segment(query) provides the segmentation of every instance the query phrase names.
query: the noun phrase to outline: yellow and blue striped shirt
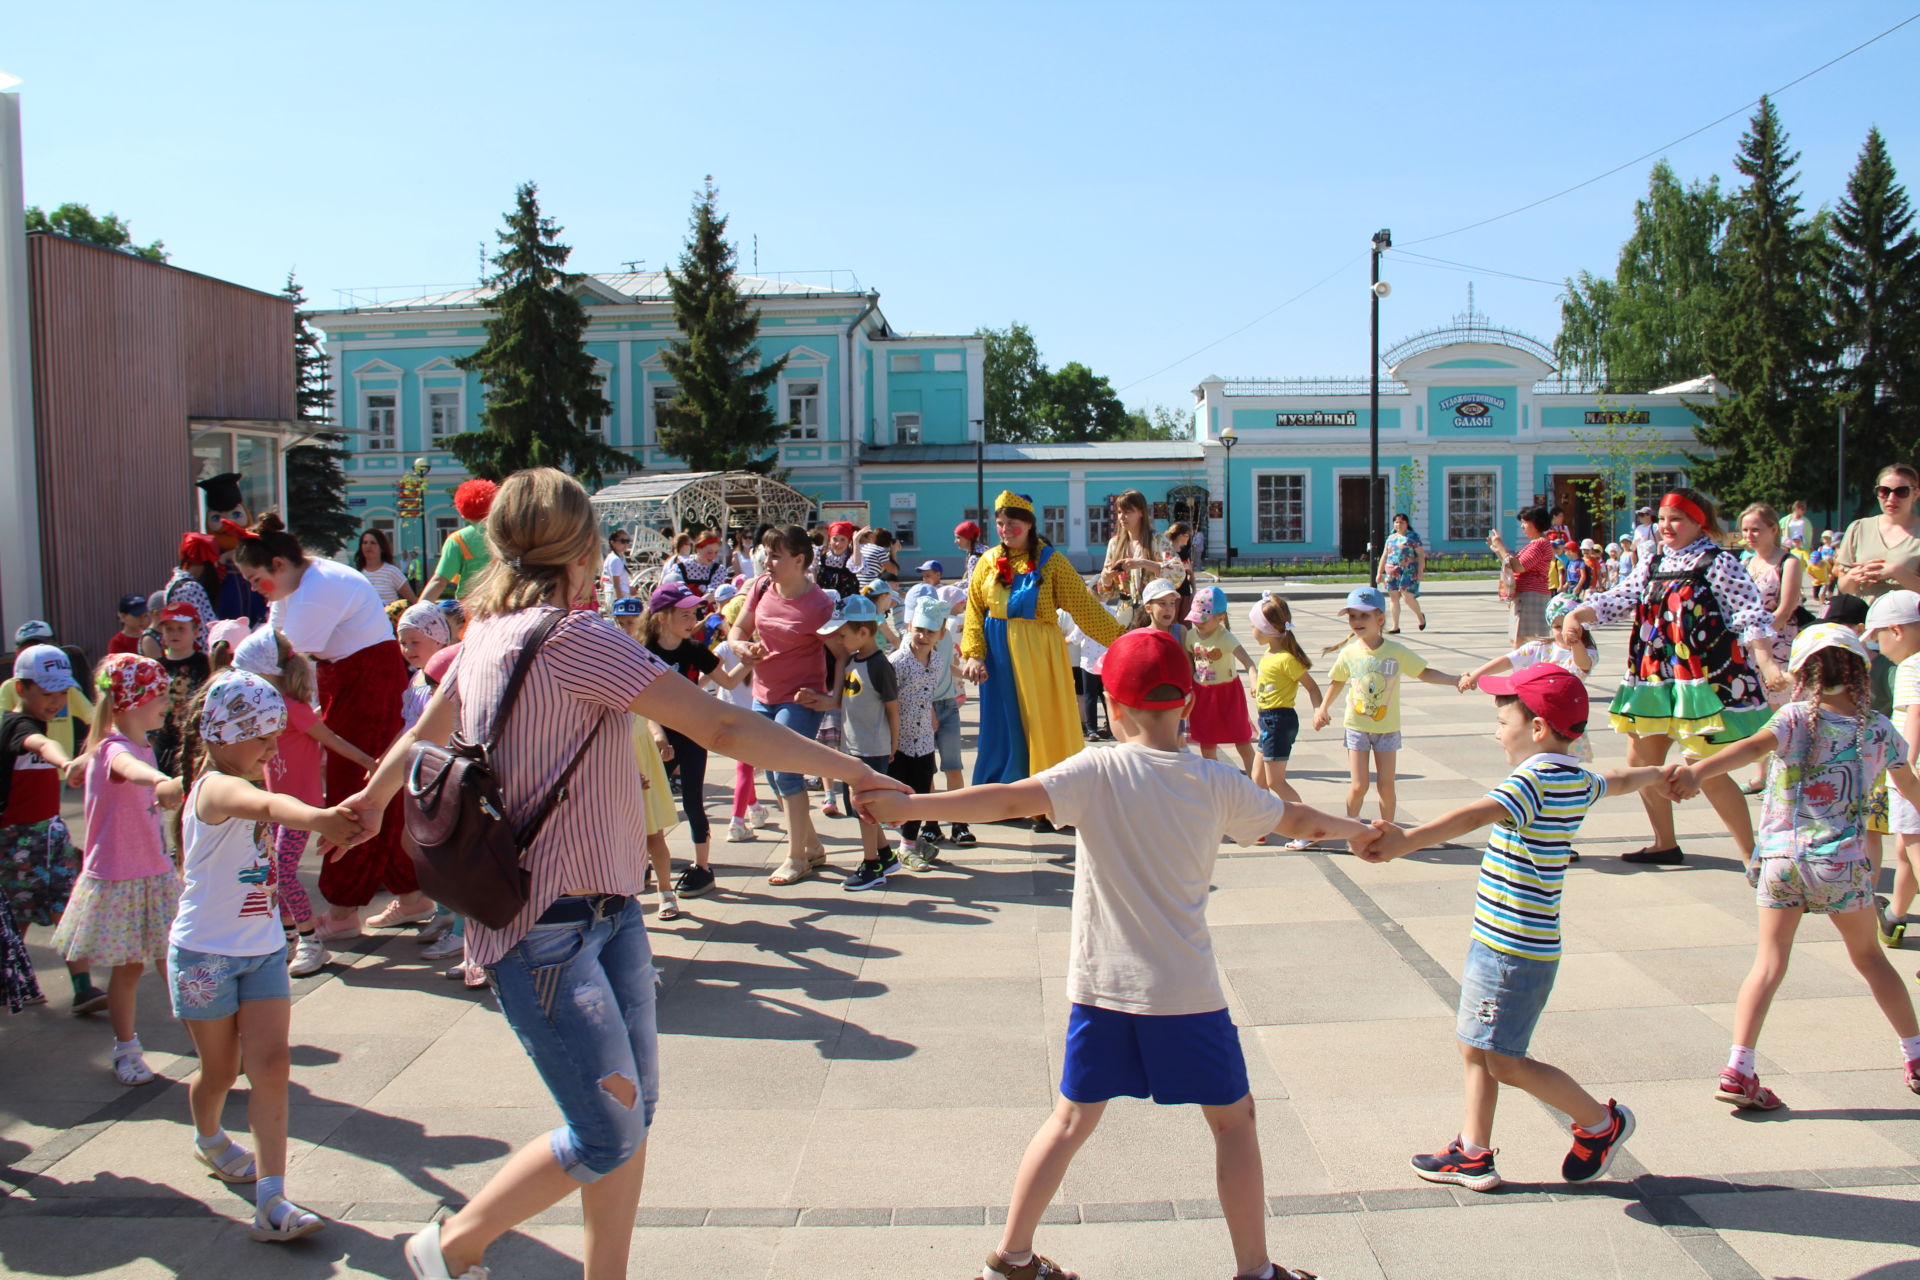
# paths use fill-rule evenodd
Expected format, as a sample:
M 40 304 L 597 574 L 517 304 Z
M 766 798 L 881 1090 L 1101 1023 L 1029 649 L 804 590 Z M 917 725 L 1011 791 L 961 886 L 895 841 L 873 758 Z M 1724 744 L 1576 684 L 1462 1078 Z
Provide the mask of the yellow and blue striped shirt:
M 1539 961 L 1558 960 L 1561 948 L 1559 920 L 1562 887 L 1573 839 L 1588 809 L 1606 793 L 1605 780 L 1569 755 L 1538 754 L 1524 761 L 1488 795 L 1505 809 L 1505 817 L 1491 829 L 1477 884 L 1472 937 L 1496 951 Z

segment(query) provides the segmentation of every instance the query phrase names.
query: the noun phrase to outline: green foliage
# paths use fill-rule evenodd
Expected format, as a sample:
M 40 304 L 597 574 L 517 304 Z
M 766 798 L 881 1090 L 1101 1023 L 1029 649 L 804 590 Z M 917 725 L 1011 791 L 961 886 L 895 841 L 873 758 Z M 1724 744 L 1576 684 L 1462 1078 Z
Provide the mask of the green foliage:
M 1004 329 L 981 328 L 975 332 L 984 342 L 983 377 L 983 417 L 987 441 L 997 443 L 1022 443 L 1034 440 L 1034 424 L 1040 419 L 1043 396 L 1041 385 L 1048 374 L 1030 330 L 1017 320 Z
M 1562 301 L 1562 327 L 1554 345 L 1557 359 L 1567 375 L 1647 388 L 1696 378 L 1708 371 L 1706 341 L 1725 278 L 1718 256 L 1732 202 L 1719 192 L 1718 178 L 1683 185 L 1663 159 L 1651 171 L 1648 195 L 1635 204 L 1633 232 L 1622 247 L 1613 279 L 1582 273 L 1570 281 Z
M 1096 441 L 1172 439 L 1190 435 L 1190 427 L 1169 411 L 1158 417 L 1128 412 L 1108 380 L 1077 361 L 1051 371 L 1041 359 L 1031 332 L 1017 321 L 1004 330 L 982 328 L 975 333 L 986 343 L 983 367 L 985 430 L 990 443 L 1079 443 Z
M 1039 423 L 1044 440 L 1054 443 L 1079 443 L 1117 439 L 1128 426 L 1128 414 L 1106 377 L 1095 375 L 1085 364 L 1070 362 L 1057 370 L 1045 375 L 1040 385 L 1042 393 Z
M 498 480 L 528 467 L 549 466 L 572 472 L 591 487 L 600 484 L 605 472 L 628 470 L 632 460 L 590 431 L 612 410 L 584 342 L 586 313 L 572 289 L 582 277 L 564 270 L 571 250 L 557 240 L 558 226 L 540 214 L 535 183 L 519 186 L 514 207 L 499 234 L 500 250 L 491 260 L 497 272 L 489 278 L 493 315 L 486 323 L 486 340 L 479 348 L 454 362 L 461 369 L 480 373 L 486 391 L 480 430 L 451 437 L 446 445 L 467 470 L 480 477 Z
M 1830 223 L 1827 312 L 1837 340 L 1847 351 L 1834 372 L 1834 399 L 1847 413 L 1846 466 L 1849 489 L 1862 494 L 1876 472 L 1890 461 L 1910 459 L 1920 432 L 1920 238 L 1913 230 L 1914 215 L 1904 186 L 1899 183 L 1882 135 L 1874 128 L 1869 134 Z M 1852 493 L 1843 495 L 1844 511 L 1858 511 L 1857 500 Z
M 768 397 L 788 363 L 785 356 L 762 367 L 757 341 L 760 319 L 740 293 L 735 279 L 736 251 L 723 239 L 728 219 L 716 212 L 717 190 L 709 177 L 693 206 L 690 234 L 676 270 L 667 272 L 677 326 L 685 336 L 662 350 L 662 362 L 678 388 L 672 400 L 660 409 L 660 444 L 694 471 L 745 470 L 769 473 L 777 463 L 778 442 L 789 428 Z
M 1407 514 L 1411 522 L 1417 524 L 1426 492 L 1426 466 L 1423 459 L 1410 457 L 1399 464 L 1395 471 L 1393 486 L 1393 511 Z
M 1726 287 L 1705 347 L 1709 368 L 1732 390 L 1729 398 L 1695 405 L 1702 422 L 1697 437 L 1716 452 L 1692 460 L 1693 479 L 1728 508 L 1762 500 L 1777 504 L 1831 485 L 1832 449 L 1808 448 L 1813 442 L 1831 440 L 1831 423 L 1824 405 L 1824 371 L 1837 353 L 1822 313 L 1825 296 L 1822 267 L 1828 257 L 1823 219 L 1804 217 L 1796 191 L 1798 153 L 1789 151 L 1786 135 L 1771 101 L 1763 97 L 1741 144 L 1735 167 L 1748 181 L 1735 195 L 1722 255 Z
M 1634 499 L 1635 473 L 1650 468 L 1672 449 L 1657 426 L 1629 422 L 1622 412 L 1600 427 L 1571 430 L 1570 434 L 1582 447 L 1595 471 L 1591 478 L 1572 478 L 1571 485 L 1610 539 L 1632 520 L 1625 510 Z M 1604 398 L 1600 403 L 1602 410 L 1610 408 Z
M 1193 420 L 1191 412 L 1185 413 L 1168 406 L 1151 403 L 1140 409 L 1127 411 L 1127 420 L 1118 434 L 1108 438 L 1116 440 L 1144 442 L 1190 440 L 1193 434 Z
M 96 215 L 84 204 L 69 202 L 57 207 L 49 214 L 37 206 L 29 206 L 25 212 L 25 227 L 28 232 L 49 232 L 150 260 L 164 262 L 169 258 L 162 242 L 157 240 L 146 246 L 135 245 L 126 222 L 113 213 Z
M 351 453 L 342 447 L 346 436 L 330 432 L 315 435 L 312 441 L 286 450 L 286 523 L 303 544 L 328 556 L 336 555 L 356 533 L 358 524 L 346 503 L 347 480 L 341 464 Z M 290 271 L 283 293 L 294 303 L 294 341 L 297 416 L 302 423 L 323 423 L 331 420 L 334 393 L 329 380 L 328 361 L 310 321 L 304 292 Z

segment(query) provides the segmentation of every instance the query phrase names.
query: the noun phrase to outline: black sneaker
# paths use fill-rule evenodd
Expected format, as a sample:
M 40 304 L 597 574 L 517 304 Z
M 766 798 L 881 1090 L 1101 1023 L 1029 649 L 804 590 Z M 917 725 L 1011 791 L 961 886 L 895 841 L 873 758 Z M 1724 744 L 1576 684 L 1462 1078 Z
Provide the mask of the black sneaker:
M 75 1016 L 91 1015 L 107 1008 L 109 1000 L 108 993 L 98 988 L 90 985 L 75 995 L 72 1011 Z
M 1610 1125 L 1600 1136 L 1588 1137 L 1575 1130 L 1573 1146 L 1563 1162 L 1562 1177 L 1569 1183 L 1582 1183 L 1599 1179 L 1605 1175 L 1616 1152 L 1635 1131 L 1635 1119 L 1630 1110 L 1609 1099 Z
M 977 844 L 977 838 L 971 831 L 969 825 L 962 823 L 954 823 L 951 832 L 951 842 L 957 847 L 971 847 Z
M 929 841 L 937 844 L 944 838 L 939 823 L 930 821 L 922 821 L 920 829 L 920 835 Z
M 715 877 L 710 868 L 702 867 L 696 864 L 688 867 L 680 876 L 676 885 L 676 893 L 682 897 L 698 897 L 707 893 L 714 887 Z
M 1466 1156 L 1460 1141 L 1457 1137 L 1443 1150 L 1435 1153 L 1414 1155 L 1409 1162 L 1417 1176 L 1429 1182 L 1457 1185 L 1478 1192 L 1488 1191 L 1500 1185 L 1502 1180 L 1494 1165 L 1495 1150 L 1489 1150 L 1478 1156 Z
M 853 892 L 883 888 L 889 875 L 900 867 L 899 860 L 892 850 L 885 850 L 878 859 L 864 860 L 847 876 L 842 885 L 843 890 Z

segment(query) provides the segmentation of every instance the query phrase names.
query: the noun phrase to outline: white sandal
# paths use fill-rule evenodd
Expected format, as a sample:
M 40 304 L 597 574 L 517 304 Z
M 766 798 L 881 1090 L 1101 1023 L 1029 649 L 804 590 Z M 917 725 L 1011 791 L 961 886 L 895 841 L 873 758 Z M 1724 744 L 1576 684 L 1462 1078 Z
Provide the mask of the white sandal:
M 254 1156 L 229 1138 L 228 1144 L 217 1161 L 211 1152 L 196 1142 L 194 1148 L 195 1157 L 210 1170 L 213 1176 L 224 1182 L 235 1184 L 251 1183 L 258 1180 Z
M 326 1225 L 326 1220 L 279 1195 L 275 1195 L 257 1209 L 250 1231 L 251 1238 L 258 1242 L 277 1243 L 291 1241 L 317 1232 Z M 276 1207 L 284 1207 L 285 1213 L 278 1226 L 274 1225 Z
M 141 1050 L 135 1049 L 113 1056 L 113 1070 L 118 1083 L 127 1086 L 137 1086 L 151 1082 L 157 1077 L 145 1061 Z

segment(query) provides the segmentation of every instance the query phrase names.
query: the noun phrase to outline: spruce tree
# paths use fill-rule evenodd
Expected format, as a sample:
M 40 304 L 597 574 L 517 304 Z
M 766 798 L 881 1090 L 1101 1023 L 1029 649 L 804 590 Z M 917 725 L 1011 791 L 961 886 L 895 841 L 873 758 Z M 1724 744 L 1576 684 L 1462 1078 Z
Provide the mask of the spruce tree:
M 338 554 L 356 532 L 357 524 L 346 503 L 347 480 L 340 463 L 351 454 L 341 446 L 347 437 L 335 432 L 319 432 L 308 442 L 289 448 L 285 456 L 287 526 L 305 545 L 329 556 Z M 328 361 L 310 321 L 304 292 L 290 271 L 283 294 L 295 304 L 293 333 L 297 419 L 303 424 L 329 422 L 335 396 L 329 380 Z
M 769 474 L 777 464 L 777 444 L 788 428 L 768 396 L 787 364 L 786 356 L 762 367 L 757 344 L 759 317 L 740 293 L 735 276 L 736 254 L 724 238 L 728 219 L 716 211 L 717 193 L 710 176 L 693 206 L 690 233 L 676 270 L 666 272 L 676 323 L 684 337 L 662 349 L 662 362 L 677 388 L 673 399 L 659 410 L 659 444 L 694 471 L 749 470 Z
M 1829 314 L 1835 338 L 1845 351 L 1835 371 L 1835 401 L 1847 413 L 1846 466 L 1849 492 L 1843 495 L 1842 517 L 1864 508 L 1863 496 L 1875 473 L 1890 461 L 1910 459 L 1920 434 L 1920 238 L 1913 230 L 1914 215 L 1904 186 L 1900 184 L 1883 138 L 1877 128 L 1870 131 L 1831 223 L 1829 271 Z
M 1735 195 L 1722 257 L 1727 284 L 1705 347 L 1711 372 L 1730 388 L 1730 398 L 1695 405 L 1703 422 L 1697 436 L 1716 453 L 1691 459 L 1693 480 L 1728 507 L 1764 500 L 1775 504 L 1830 491 L 1832 425 L 1823 405 L 1824 373 L 1832 354 L 1825 324 L 1821 277 L 1823 225 L 1803 216 L 1795 188 L 1798 153 L 1790 150 L 1774 104 L 1764 97 L 1741 142 L 1736 168 L 1748 181 Z
M 599 485 L 606 471 L 624 471 L 632 465 L 629 456 L 589 433 L 591 428 L 612 410 L 583 341 L 588 317 L 572 289 L 582 277 L 564 270 L 571 248 L 558 242 L 558 226 L 540 214 L 535 183 L 528 182 L 517 188 L 516 205 L 499 234 L 500 250 L 491 260 L 497 271 L 487 281 L 493 314 L 486 324 L 486 339 L 479 348 L 454 362 L 461 369 L 480 373 L 486 393 L 478 430 L 450 437 L 446 447 L 475 476 L 497 480 L 528 467 L 551 466 L 574 474 L 591 487 Z

